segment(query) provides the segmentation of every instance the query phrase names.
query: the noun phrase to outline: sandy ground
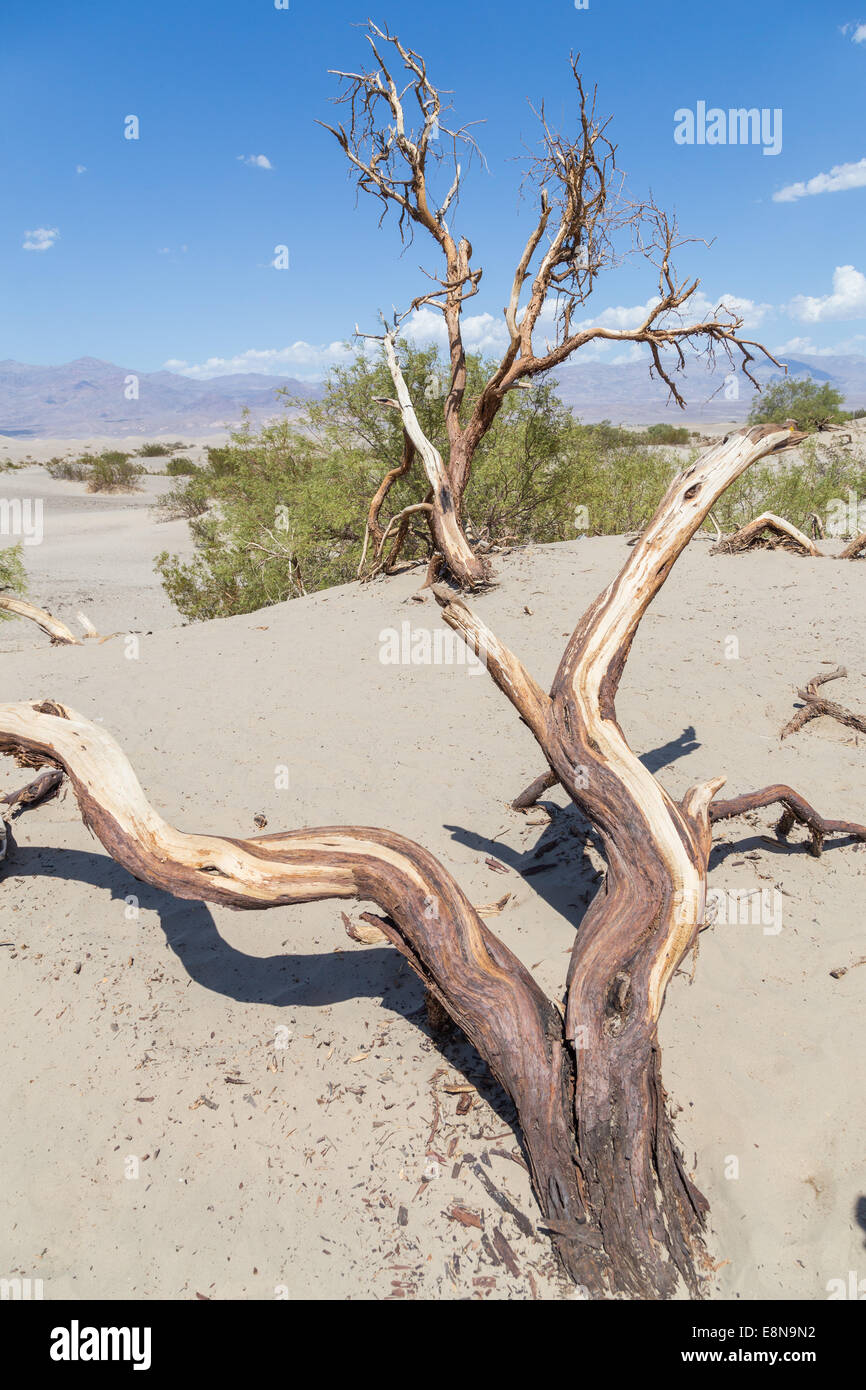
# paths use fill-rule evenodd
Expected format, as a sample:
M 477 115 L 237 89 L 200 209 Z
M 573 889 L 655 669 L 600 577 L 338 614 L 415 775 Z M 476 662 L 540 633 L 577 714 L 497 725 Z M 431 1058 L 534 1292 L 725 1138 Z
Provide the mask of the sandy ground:
M 67 796 L 20 816 L 2 882 L 4 1117 L 0 1273 L 43 1278 L 46 1298 L 560 1298 L 565 1297 L 526 1177 L 510 1104 L 462 1039 L 431 1034 L 418 981 L 395 951 L 349 940 L 336 902 L 242 914 L 176 900 L 133 880 L 105 855 Z M 2 701 L 55 697 L 114 732 L 159 812 L 185 829 L 247 835 L 262 812 L 269 828 L 352 822 L 396 828 L 429 847 L 480 905 L 513 894 L 491 926 L 558 997 L 574 933 L 598 880 L 599 858 L 560 794 L 526 818 L 506 803 L 541 767 L 533 739 L 486 676 L 461 662 L 397 666 L 380 660 L 389 629 L 441 629 L 434 601 L 416 602 L 420 571 L 365 587 L 350 586 L 234 619 L 181 628 L 149 569 L 156 548 L 178 548 L 181 536 L 147 518 L 149 495 L 91 499 L 75 484 L 51 490 L 40 473 L 49 518 L 45 543 L 27 552 L 34 594 L 67 618 L 82 604 L 100 630 L 142 629 L 138 658 L 121 642 L 57 649 L 27 624 L 2 625 Z M 796 832 L 789 847 L 775 841 L 772 810 L 724 825 L 711 861 L 711 886 L 735 893 L 768 889 L 769 916 L 705 930 L 696 963 L 673 979 L 662 1020 L 663 1072 L 689 1167 L 711 1202 L 716 1297 L 826 1299 L 828 1282 L 865 1268 L 866 1185 L 862 1000 L 866 968 L 830 975 L 862 957 L 866 846 L 834 845 L 815 861 Z M 794 688 L 828 662 L 849 667 L 833 698 L 866 709 L 866 565 L 767 553 L 714 558 L 695 540 L 643 622 L 617 704 L 629 740 L 673 793 L 724 770 L 731 794 L 777 781 L 794 784 L 827 816 L 866 818 L 866 737 L 823 719 L 781 744 L 777 734 L 795 706 Z M 578 616 L 628 555 L 624 540 L 605 537 L 524 551 L 498 559 L 500 586 L 473 603 L 544 684 Z M 497 1228 L 512 1246 L 518 1273 L 494 1261 Z M 465 1227 L 448 1215 L 454 1203 L 478 1213 L 483 1227 Z M 11 760 L 0 771 L 0 791 L 22 782 Z M 28 473 L 4 475 L 3 487 L 31 485 Z
M 28 576 L 30 600 L 65 621 L 76 633 L 82 632 L 76 616 L 81 611 L 102 634 L 120 629 L 140 631 L 179 625 L 182 620 L 165 595 L 154 571 L 154 557 L 162 550 L 189 556 L 193 549 L 185 520 L 161 521 L 154 505 L 159 495 L 169 491 L 176 479 L 154 474 L 142 477 L 138 491 L 129 493 L 89 494 L 84 483 L 53 479 L 42 467 L 31 465 L 0 473 L 0 497 L 23 504 L 20 515 L 28 520 L 31 540 L 11 532 L 13 513 L 8 511 L 10 534 L 0 534 L 0 547 L 22 541 L 22 556 Z M 0 653 L 44 643 L 44 636 L 31 624 L 0 622 Z M 151 469 L 162 465 L 164 460 L 148 460 Z M 38 533 L 34 523 L 41 514 Z

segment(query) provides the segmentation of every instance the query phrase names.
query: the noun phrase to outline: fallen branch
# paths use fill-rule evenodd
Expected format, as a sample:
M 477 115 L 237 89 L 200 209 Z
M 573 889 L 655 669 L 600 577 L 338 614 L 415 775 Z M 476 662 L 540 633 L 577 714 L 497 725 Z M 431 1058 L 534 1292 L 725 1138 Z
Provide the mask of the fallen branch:
M 66 625 L 46 611 L 39 608 L 25 600 L 6 594 L 0 594 L 0 609 L 19 617 L 27 618 L 37 624 L 51 639 L 52 644 L 73 645 L 83 645 L 82 640 L 76 637 Z
M 786 838 L 795 823 L 801 823 L 808 828 L 811 838 L 810 851 L 818 858 L 821 854 L 826 836 L 840 834 L 862 841 L 866 841 L 866 826 L 841 820 L 829 820 L 821 817 L 805 799 L 789 787 L 778 784 L 728 800 L 715 802 L 710 806 L 710 819 L 713 824 L 719 820 L 732 818 L 762 807 L 778 803 L 785 808 L 776 828 L 777 833 L 782 839 Z
M 864 531 L 849 542 L 841 552 L 839 558 L 842 559 L 853 559 L 866 557 L 866 531 Z
M 807 722 L 822 715 L 826 715 L 862 732 L 866 732 L 866 718 L 859 715 L 834 702 L 824 699 L 817 694 L 818 687 L 832 680 L 847 677 L 847 670 L 840 666 L 831 671 L 818 674 L 809 681 L 804 689 L 798 688 L 797 694 L 805 703 L 782 729 L 780 735 L 782 739 L 802 728 Z
M 8 835 L 7 828 L 16 812 L 38 805 L 56 795 L 64 779 L 64 773 L 59 769 L 51 767 L 16 791 L 0 797 L 0 863 L 4 860 L 8 851 Z
M 785 549 L 815 558 L 822 554 L 811 540 L 791 523 L 767 511 L 711 548 L 710 554 L 727 554 L 738 553 L 752 549 Z

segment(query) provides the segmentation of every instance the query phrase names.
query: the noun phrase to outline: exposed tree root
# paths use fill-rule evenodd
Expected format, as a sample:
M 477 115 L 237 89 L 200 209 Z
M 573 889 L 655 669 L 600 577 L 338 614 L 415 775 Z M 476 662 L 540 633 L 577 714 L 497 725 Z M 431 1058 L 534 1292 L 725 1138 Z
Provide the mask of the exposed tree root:
M 839 558 L 844 559 L 849 559 L 866 558 L 866 531 L 864 531 L 850 541 L 841 552 Z

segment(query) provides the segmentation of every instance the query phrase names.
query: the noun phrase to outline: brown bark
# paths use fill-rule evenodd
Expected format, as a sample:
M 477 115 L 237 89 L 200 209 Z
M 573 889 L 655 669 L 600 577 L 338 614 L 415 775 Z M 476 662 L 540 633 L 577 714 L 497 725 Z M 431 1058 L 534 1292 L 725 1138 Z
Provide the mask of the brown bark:
M 674 482 L 617 578 L 586 613 L 570 642 L 547 697 L 520 664 L 460 601 L 444 590 L 436 591 L 446 619 L 486 659 L 488 670 L 538 740 L 553 774 L 600 833 L 608 868 L 605 884 L 585 916 L 576 939 L 567 982 L 566 1036 L 576 1049 L 575 1109 L 576 1159 L 589 1220 L 576 1239 L 577 1268 L 586 1282 L 641 1296 L 672 1294 L 680 1276 L 695 1293 L 705 1272 L 703 1234 L 706 1205 L 686 1174 L 664 1104 L 657 1026 L 667 983 L 694 940 L 704 913 L 708 858 L 711 846 L 710 803 L 725 779 L 706 782 L 675 804 L 630 750 L 616 719 L 614 698 L 637 626 L 675 560 L 726 487 L 755 460 L 802 438 L 775 425 L 739 432 L 713 448 Z M 519 800 L 528 804 L 550 780 L 544 775 Z

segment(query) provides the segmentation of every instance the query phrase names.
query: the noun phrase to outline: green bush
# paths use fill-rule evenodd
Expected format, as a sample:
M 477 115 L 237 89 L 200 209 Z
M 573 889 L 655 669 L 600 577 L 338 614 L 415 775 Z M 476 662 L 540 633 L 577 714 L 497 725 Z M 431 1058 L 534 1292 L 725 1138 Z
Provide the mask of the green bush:
M 172 453 L 175 447 L 182 447 L 182 445 L 174 446 L 165 443 L 157 442 L 149 442 L 142 445 L 138 451 L 138 455 L 143 458 L 160 457 L 167 457 Z
M 194 464 L 189 458 L 183 457 L 171 458 L 166 465 L 165 472 L 167 476 L 190 476 L 200 471 L 198 465 Z
M 22 555 L 21 543 L 0 549 L 0 590 L 15 595 L 23 596 L 27 591 L 27 580 Z M 15 616 L 5 611 L 0 608 L 0 619 L 7 619 Z
M 106 451 L 91 459 L 87 483 L 88 491 L 95 492 L 130 491 L 135 490 L 138 481 L 145 471 L 142 465 L 133 460 L 129 455 L 118 451 Z
M 384 362 L 360 356 L 330 373 L 322 401 L 291 401 L 298 416 L 280 419 L 255 432 L 246 421 L 224 446 L 208 448 L 206 464 L 158 500 L 164 516 L 187 518 L 195 547 L 191 561 L 163 552 L 155 563 L 168 596 L 186 619 L 199 620 L 245 612 L 356 578 L 361 558 L 369 503 L 384 475 L 400 458 L 404 441 L 398 412 L 376 404 L 375 397 L 391 398 L 394 389 Z M 658 444 L 688 442 L 688 432 L 665 424 L 639 433 L 602 423 L 582 426 L 557 398 L 554 382 L 508 393 L 493 426 L 477 450 L 464 500 L 464 522 L 471 541 L 515 545 L 573 540 L 580 534 L 621 534 L 641 529 L 651 517 L 670 481 L 691 460 Z M 731 531 L 763 510 L 775 510 L 801 526 L 813 510 L 822 515 L 831 498 L 866 493 L 864 470 L 843 457 L 829 463 L 807 448 L 803 464 L 771 464 L 749 471 L 715 508 L 720 524 Z M 441 384 L 448 376 L 434 349 L 397 344 L 402 367 L 422 428 L 447 460 L 448 446 L 442 415 Z M 428 481 L 418 460 L 391 488 L 380 522 L 426 497 Z M 412 517 L 402 559 L 421 560 L 431 552 L 430 538 L 422 515 Z M 464 420 L 492 365 L 469 355 Z
M 53 458 L 44 465 L 52 478 L 61 480 L 86 481 L 90 474 L 90 466 L 94 456 L 84 455 L 77 459 L 69 459 Z
M 829 459 L 821 455 L 812 440 L 802 445 L 802 462 L 782 456 L 778 462 L 764 462 L 748 470 L 720 498 L 713 512 L 724 531 L 736 530 L 765 511 L 771 511 L 804 530 L 813 512 L 826 526 L 832 502 L 849 497 L 849 492 L 861 499 L 866 493 L 866 465 L 843 454 Z
M 818 383 L 809 378 L 786 378 L 771 384 L 754 398 L 749 415 L 749 424 L 780 422 L 790 419 L 795 421 L 799 429 L 811 433 L 830 423 L 841 423 L 845 418 L 842 409 L 843 395 L 826 383 Z

